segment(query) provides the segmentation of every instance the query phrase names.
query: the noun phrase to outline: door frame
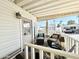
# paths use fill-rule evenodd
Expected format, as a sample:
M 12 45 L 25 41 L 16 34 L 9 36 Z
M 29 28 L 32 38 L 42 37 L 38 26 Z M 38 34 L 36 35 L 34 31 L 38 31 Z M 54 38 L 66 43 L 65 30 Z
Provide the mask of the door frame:
M 33 28 L 32 23 L 33 25 L 32 20 L 25 18 L 23 18 L 22 21 L 22 41 L 23 39 L 23 34 L 24 36 L 23 27 L 24 21 L 31 24 L 29 25 L 31 26 L 30 29 L 31 37 L 31 41 L 33 41 L 33 29 L 32 31 Z M 23 44 L 24 44 L 24 43 L 23 42 Z

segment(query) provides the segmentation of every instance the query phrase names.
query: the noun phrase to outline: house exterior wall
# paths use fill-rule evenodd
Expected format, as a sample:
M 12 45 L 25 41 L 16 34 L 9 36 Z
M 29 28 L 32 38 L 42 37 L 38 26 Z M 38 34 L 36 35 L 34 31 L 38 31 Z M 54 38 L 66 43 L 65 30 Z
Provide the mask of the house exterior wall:
M 22 19 L 17 19 L 15 15 L 16 12 L 20 12 L 22 15 L 24 17 L 28 19 L 33 20 L 33 27 L 34 25 L 35 20 L 36 22 L 36 17 L 27 12 L 19 7 L 13 3 L 8 1 L 9 0 L 0 0 L 0 59 L 10 53 L 16 50 L 17 50 L 17 49 L 22 47 L 22 26 L 21 28 L 22 24 Z

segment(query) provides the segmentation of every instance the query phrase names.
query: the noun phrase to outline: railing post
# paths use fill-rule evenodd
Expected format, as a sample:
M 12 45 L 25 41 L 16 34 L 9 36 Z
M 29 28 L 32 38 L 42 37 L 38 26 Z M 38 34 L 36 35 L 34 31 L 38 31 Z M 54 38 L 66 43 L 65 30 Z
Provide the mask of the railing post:
M 67 51 L 68 49 L 67 43 L 68 39 L 67 41 L 67 36 L 63 36 L 65 37 L 65 47 Z
M 70 37 L 68 37 L 68 51 L 70 48 Z
M 25 59 L 28 59 L 28 55 L 29 57 L 28 52 L 28 46 L 26 46 L 25 49 Z
M 67 35 L 67 50 L 71 49 L 70 48 L 70 39 Z
M 35 49 L 33 48 L 31 48 L 31 59 L 35 59 Z
M 76 41 L 75 45 L 76 43 L 76 54 L 78 54 L 78 41 Z
M 72 47 L 71 44 L 72 37 L 71 39 L 70 37 L 69 42 L 69 49 Z
M 71 58 L 65 58 L 68 59 L 73 59 Z
M 71 40 L 71 43 L 70 44 L 72 48 L 72 38 Z
M 51 53 L 50 59 L 54 59 L 54 55 L 55 54 Z
M 74 40 L 72 40 L 72 47 L 74 44 Z M 74 54 L 74 49 L 73 52 Z
M 76 48 L 74 48 L 74 53 L 76 53 Z M 74 40 L 74 44 L 76 44 L 76 40 Z
M 42 59 L 43 59 L 43 50 L 39 50 L 39 58 Z
M 79 53 L 79 40 L 78 42 L 78 55 Z

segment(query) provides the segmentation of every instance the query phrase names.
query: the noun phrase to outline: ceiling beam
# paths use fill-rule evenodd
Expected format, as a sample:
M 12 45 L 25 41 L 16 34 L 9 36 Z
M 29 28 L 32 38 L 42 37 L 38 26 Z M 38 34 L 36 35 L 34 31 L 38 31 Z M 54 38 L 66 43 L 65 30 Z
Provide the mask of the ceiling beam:
M 49 3 L 45 5 L 41 6 L 38 7 L 27 11 L 32 12 L 34 12 L 43 10 L 51 8 L 56 7 L 62 4 L 66 4 L 66 3 L 74 1 L 75 0 L 64 0 L 66 1 L 62 0 L 58 0 L 60 1 L 53 2 L 49 4 Z
M 31 2 L 32 1 L 34 0 L 24 0 L 18 3 L 15 3 L 19 6 L 22 6 Z
M 15 0 L 7 0 L 11 2 L 15 2 Z
M 74 7 L 75 4 L 79 4 L 79 0 L 75 1 L 73 1 L 68 3 L 60 4 L 46 8 L 45 10 L 45 8 L 41 10 L 33 11 L 28 10 L 30 11 L 28 12 L 35 13 L 41 13 L 49 11 L 54 10 L 61 8 L 65 8 L 73 5 Z
M 79 15 L 79 11 L 75 11 L 77 12 L 72 12 L 64 13 L 56 14 L 47 16 L 37 17 L 37 20 L 40 21 L 48 20 L 61 17 L 73 15 Z
M 55 12 L 52 12 L 48 14 L 40 14 L 34 15 L 38 17 L 39 17 L 51 15 L 64 13 L 67 13 L 79 11 L 79 8 L 75 8 L 77 9 L 70 9 L 66 10 L 68 9 L 64 10 L 60 10 Z
M 24 0 L 14 0 L 15 5 L 16 4 L 21 2 L 22 1 Z
M 79 4 L 77 4 L 75 5 L 70 6 L 63 8 L 65 7 L 61 8 L 60 8 L 53 10 L 45 12 L 37 13 L 33 13 L 34 15 L 39 16 L 50 15 L 58 13 L 66 12 L 77 11 L 79 10 L 78 6 L 79 8 Z
M 40 6 L 42 6 L 48 3 L 50 4 L 50 3 L 58 0 L 38 0 L 39 2 L 31 4 L 26 6 L 27 5 L 23 6 L 23 9 L 27 9 L 28 10 L 39 7 Z
M 40 2 L 42 0 L 34 0 L 29 3 L 22 5 L 23 10 L 25 8 L 23 7 L 30 7 L 30 5 L 35 6 L 33 4 Z M 27 8 L 27 9 L 28 9 L 29 8 Z

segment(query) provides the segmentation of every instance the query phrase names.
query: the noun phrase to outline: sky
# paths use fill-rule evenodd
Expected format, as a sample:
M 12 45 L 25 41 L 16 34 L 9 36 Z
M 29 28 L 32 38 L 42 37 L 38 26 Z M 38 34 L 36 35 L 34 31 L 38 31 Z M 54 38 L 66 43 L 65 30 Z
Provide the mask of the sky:
M 78 23 L 78 18 L 79 20 L 78 16 L 65 16 L 67 17 L 58 18 L 49 20 L 48 22 L 49 26 L 50 24 L 54 24 L 55 21 L 55 24 L 60 24 L 58 23 L 62 22 L 62 24 L 68 24 L 66 23 L 70 20 L 75 20 L 76 23 Z M 44 24 L 47 22 L 43 21 L 39 21 L 41 22 L 38 22 L 38 26 L 42 27 L 46 25 Z

